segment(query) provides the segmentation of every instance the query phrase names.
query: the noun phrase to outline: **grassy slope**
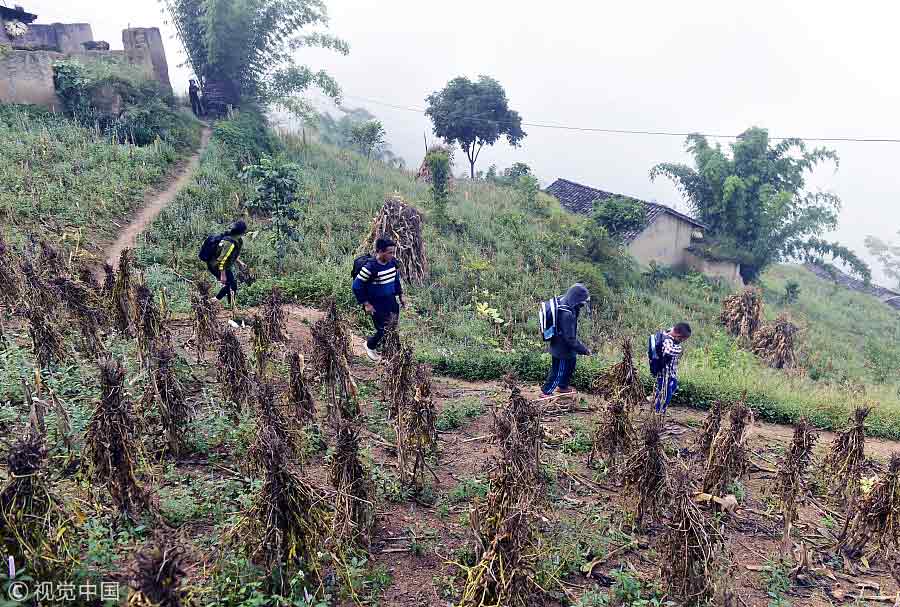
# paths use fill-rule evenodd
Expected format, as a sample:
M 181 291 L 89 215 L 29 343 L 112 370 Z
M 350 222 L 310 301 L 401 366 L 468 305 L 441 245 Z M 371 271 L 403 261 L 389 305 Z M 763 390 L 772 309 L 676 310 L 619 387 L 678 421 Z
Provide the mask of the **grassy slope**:
M 404 329 L 413 336 L 418 353 L 441 372 L 471 379 L 495 378 L 512 368 L 531 381 L 540 381 L 547 365 L 540 357 L 534 315 L 536 303 L 577 280 L 587 280 L 595 293 L 604 289 L 602 270 L 578 260 L 578 240 L 583 220 L 564 213 L 554 201 L 541 197 L 540 209 L 525 208 L 517 191 L 482 183 L 459 182 L 449 208 L 458 226 L 441 234 L 427 221 L 425 235 L 432 272 L 428 286 L 411 289 L 414 310 L 404 316 Z M 867 339 L 889 345 L 898 331 L 898 318 L 871 298 L 835 289 L 800 268 L 777 267 L 764 276 L 769 319 L 784 311 L 776 299 L 789 277 L 801 282 L 801 299 L 787 310 L 805 326 L 804 359 L 814 373 L 797 375 L 767 369 L 726 335 L 717 323 L 721 300 L 727 293 L 697 277 L 673 278 L 654 289 L 641 285 L 619 290 L 595 304 L 594 315 L 582 323 L 582 335 L 600 355 L 580 364 L 576 385 L 587 386 L 598 370 L 615 359 L 620 335 L 634 339 L 639 360 L 646 334 L 679 320 L 690 320 L 696 329 L 682 366 L 682 388 L 677 402 L 704 407 L 717 398 L 736 399 L 744 392 L 766 419 L 788 422 L 806 414 L 824 428 L 841 428 L 851 406 L 861 398 L 848 389 L 847 382 L 872 384 L 860 351 Z M 387 193 L 398 192 L 428 215 L 430 203 L 427 189 L 406 174 L 375 163 L 368 163 L 354 154 L 321 146 L 304 147 L 288 138 L 284 153 L 304 168 L 306 211 L 301 228 L 306 237 L 278 269 L 264 222 L 254 224 L 245 257 L 263 279 L 244 291 L 243 302 L 254 302 L 276 281 L 296 300 L 314 304 L 331 293 L 349 310 L 355 309 L 349 293 L 348 264 Z M 164 267 L 173 263 L 172 249 L 177 251 L 179 273 L 201 272 L 192 261 L 203 233 L 218 230 L 240 212 L 239 205 L 251 195 L 213 139 L 196 187 L 184 193 L 157 221 L 139 258 L 148 265 L 153 284 L 171 289 L 176 305 L 186 306 L 186 286 Z M 894 386 L 867 385 L 867 398 L 881 403 L 870 419 L 870 431 L 881 436 L 900 437 L 900 408 Z M 501 330 L 474 312 L 473 299 L 491 304 L 507 322 Z
M 0 106 L 0 198 L 0 235 L 15 241 L 27 230 L 50 238 L 54 243 L 65 237 L 73 242 L 78 234 L 90 243 L 110 237 L 119 230 L 115 223 L 122 224 L 140 201 L 148 187 L 159 182 L 183 153 L 169 144 L 159 143 L 143 147 L 118 144 L 92 130 L 81 127 L 61 116 L 16 106 Z M 195 124 L 195 139 L 199 142 L 199 124 Z

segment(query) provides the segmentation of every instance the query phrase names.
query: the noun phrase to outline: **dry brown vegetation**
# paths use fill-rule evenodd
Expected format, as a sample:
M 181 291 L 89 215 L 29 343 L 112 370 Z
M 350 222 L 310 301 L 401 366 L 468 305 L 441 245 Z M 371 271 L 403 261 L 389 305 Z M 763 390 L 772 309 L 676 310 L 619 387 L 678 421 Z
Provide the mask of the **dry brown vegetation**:
M 761 323 L 763 304 L 762 291 L 757 288 L 748 288 L 739 293 L 723 299 L 720 321 L 731 334 L 749 342 L 755 334 Z
M 405 202 L 401 197 L 396 195 L 386 198 L 380 211 L 373 221 L 368 234 L 362 245 L 364 251 L 373 251 L 376 239 L 384 237 L 389 238 L 396 243 L 396 255 L 403 279 L 415 284 L 421 285 L 430 272 L 422 235 L 422 217 L 419 211 Z

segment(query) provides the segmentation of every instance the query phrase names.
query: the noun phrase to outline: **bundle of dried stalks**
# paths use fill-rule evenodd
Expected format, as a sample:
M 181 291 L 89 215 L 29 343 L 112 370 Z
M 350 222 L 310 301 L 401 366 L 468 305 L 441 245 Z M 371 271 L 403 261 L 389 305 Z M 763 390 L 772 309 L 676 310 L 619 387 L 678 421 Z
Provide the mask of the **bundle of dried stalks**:
M 107 323 L 106 311 L 99 293 L 88 285 L 74 281 L 66 277 L 57 277 L 53 282 L 53 286 L 59 294 L 61 300 L 78 326 L 81 335 L 80 348 L 83 353 L 96 359 L 103 354 L 105 350 L 100 335 L 100 327 Z
M 15 252 L 0 236 L 0 303 L 10 311 L 14 311 L 18 306 L 24 290 L 23 279 L 18 264 L 14 259 Z
M 622 360 L 618 363 L 597 376 L 592 383 L 592 389 L 606 400 L 619 401 L 628 406 L 643 406 L 646 402 L 646 395 L 637 370 L 634 364 L 631 340 L 623 337 L 622 346 Z
M 281 444 L 286 447 L 292 460 L 297 458 L 300 453 L 297 437 L 297 433 L 291 431 L 287 420 L 281 411 L 280 400 L 276 397 L 274 386 L 271 382 L 260 379 L 255 383 L 253 395 L 258 428 L 266 428 L 267 432 L 258 432 L 256 439 L 249 449 L 248 454 L 251 465 L 262 466 L 265 462 L 265 454 L 260 451 L 268 448 L 263 439 L 269 434 L 276 436 Z
M 20 303 L 33 308 L 40 308 L 46 313 L 51 313 L 57 308 L 58 296 L 56 292 L 38 272 L 30 259 L 23 256 L 20 261 L 22 281 L 22 287 Z
M 325 386 L 329 417 L 333 424 L 338 424 L 341 419 L 354 419 L 359 415 L 358 390 L 351 373 L 349 361 L 351 354 L 350 332 L 338 311 L 333 299 L 326 303 L 326 315 L 314 324 L 311 330 L 314 343 L 312 366 L 318 378 Z
M 761 323 L 763 304 L 762 293 L 760 289 L 751 287 L 746 289 L 740 293 L 728 297 L 723 301 L 720 321 L 732 335 L 749 341 L 755 334 Z
M 671 498 L 668 474 L 668 461 L 661 438 L 663 423 L 659 416 L 651 416 L 645 422 L 641 432 L 640 440 L 626 460 L 624 466 L 623 478 L 626 488 L 632 499 L 636 524 L 640 525 L 649 514 L 650 520 L 657 520 Z
M 420 491 L 425 485 L 425 472 L 427 466 L 426 456 L 435 452 L 437 443 L 436 415 L 431 393 L 431 370 L 425 365 L 417 365 L 415 373 L 415 384 L 412 396 L 399 411 L 396 422 L 398 446 L 398 462 L 402 483 L 413 486 Z
M 263 566 L 268 574 L 279 571 L 283 587 L 287 585 L 293 574 L 303 571 L 308 584 L 321 580 L 318 554 L 322 549 L 329 532 L 330 514 L 326 493 L 306 481 L 291 461 L 290 450 L 270 426 L 259 426 L 257 440 L 261 446 L 256 452 L 262 457 L 263 483 L 249 510 L 229 534 L 229 543 L 240 543 L 249 557 Z
M 708 460 L 712 443 L 720 429 L 723 415 L 726 410 L 723 404 L 720 400 L 716 400 L 709 410 L 702 429 L 697 441 L 698 451 L 702 456 L 704 461 Z
M 287 394 L 287 406 L 299 423 L 311 421 L 315 418 L 315 403 L 311 393 L 307 386 L 305 375 L 305 363 L 303 355 L 293 350 L 288 356 L 290 371 L 289 388 Z
M 588 466 L 593 467 L 598 457 L 603 457 L 607 459 L 610 469 L 615 467 L 619 455 L 627 453 L 631 448 L 634 430 L 628 409 L 621 400 L 613 400 L 607 404 L 603 418 L 598 425 L 594 434 L 592 448 L 588 460 Z
M 241 345 L 235 334 L 230 328 L 226 328 L 223 332 L 218 354 L 218 379 L 223 391 L 223 397 L 231 409 L 232 417 L 239 417 L 241 409 L 251 392 L 253 384 L 246 358 Z
M 384 337 L 381 343 L 382 359 L 389 361 L 399 354 L 402 346 L 397 318 L 393 315 L 386 324 Z
M 121 254 L 115 282 L 109 295 L 110 297 L 109 304 L 117 329 L 122 333 L 134 338 L 136 331 L 137 315 L 134 290 L 132 284 L 133 263 L 131 249 L 124 249 Z
M 784 527 L 783 542 L 786 549 L 790 548 L 790 536 L 792 523 L 796 518 L 798 500 L 802 487 L 804 475 L 811 461 L 813 448 L 818 438 L 818 434 L 808 420 L 802 418 L 794 428 L 793 440 L 776 477 L 775 493 L 781 501 L 784 520 Z
M 252 333 L 251 342 L 254 364 L 257 374 L 261 377 L 265 377 L 267 368 L 271 355 L 271 350 L 272 342 L 268 328 L 261 317 L 256 313 L 251 320 L 251 327 Z
M 78 542 L 73 536 L 74 522 L 63 500 L 53 492 L 45 469 L 46 449 L 41 436 L 27 435 L 10 446 L 7 458 L 7 466 L 10 476 L 0 491 L 0 543 L 6 556 L 14 559 L 17 564 L 27 564 L 29 573 L 39 579 L 51 579 L 51 576 L 64 574 L 77 564 Z
M 216 321 L 216 313 L 210 301 L 210 285 L 204 281 L 199 281 L 197 285 L 197 290 L 191 294 L 191 305 L 193 313 L 193 334 L 197 351 L 197 363 L 201 362 L 203 355 L 211 345 L 218 343 L 221 338 L 221 331 Z
M 384 399 L 388 404 L 391 418 L 396 418 L 400 410 L 405 408 L 413 393 L 413 378 L 415 366 L 414 355 L 412 348 L 408 346 L 401 346 L 394 356 L 386 360 L 383 382 Z
M 339 547 L 350 547 L 356 545 L 369 547 L 375 522 L 375 494 L 371 479 L 359 460 L 359 430 L 352 422 L 343 420 L 337 431 L 335 448 L 328 474 L 330 484 L 337 490 L 332 537 Z
M 263 316 L 264 326 L 270 342 L 284 342 L 287 338 L 287 332 L 286 314 L 284 310 L 284 300 L 282 292 L 278 287 L 274 287 L 264 302 Z
M 69 353 L 66 347 L 62 332 L 50 315 L 53 311 L 41 306 L 29 305 L 23 310 L 29 323 L 29 332 L 32 342 L 36 364 L 41 369 L 49 368 L 52 364 L 63 362 L 69 358 Z
M 543 438 L 543 430 L 541 424 L 541 403 L 530 401 L 523 396 L 519 388 L 508 378 L 506 383 L 511 392 L 507 407 L 493 411 L 493 433 L 498 442 L 500 460 L 509 463 L 518 473 L 520 481 L 528 485 L 536 485 L 540 478 L 540 449 Z
M 163 317 L 150 289 L 144 284 L 140 284 L 135 291 L 135 302 L 137 317 L 136 327 L 137 331 L 138 356 L 141 362 L 145 367 L 149 368 L 152 353 L 151 348 L 161 335 L 163 330 Z
M 68 269 L 67 267 L 68 263 L 65 257 L 57 249 L 47 242 L 43 240 L 39 243 L 40 250 L 37 257 L 37 266 L 41 274 L 49 279 L 60 276 L 67 273 Z
M 108 306 L 111 311 L 112 294 L 115 288 L 116 280 L 115 270 L 109 262 L 104 262 L 103 271 L 104 269 L 104 281 L 102 286 L 101 293 L 104 298 L 108 303 Z
M 126 517 L 136 514 L 150 507 L 149 495 L 136 479 L 135 470 L 139 447 L 135 434 L 131 406 L 124 389 L 125 372 L 121 362 L 111 359 L 106 359 L 100 363 L 101 397 L 91 417 L 86 431 L 83 464 L 87 475 L 95 484 L 107 486 L 114 504 Z
M 716 585 L 725 583 L 721 565 L 724 540 L 720 530 L 713 520 L 702 512 L 693 498 L 695 492 L 686 470 L 677 470 L 675 476 L 672 504 L 669 508 L 670 521 L 660 543 L 662 579 L 669 594 L 685 605 L 705 605 L 716 593 Z
M 148 542 L 138 551 L 129 572 L 132 591 L 126 603 L 131 607 L 185 607 L 192 604 L 190 587 L 187 580 L 191 573 L 185 548 L 165 534 L 160 533 L 156 538 Z
M 876 481 L 869 492 L 863 498 L 853 513 L 846 532 L 840 545 L 846 555 L 853 558 L 864 556 L 865 547 L 870 543 L 875 543 L 869 555 L 870 558 L 900 554 L 900 453 L 894 453 L 891 458 L 887 473 Z
M 847 500 L 855 494 L 858 487 L 862 465 L 864 461 L 865 439 L 865 420 L 873 408 L 869 406 L 858 406 L 849 421 L 851 426 L 836 435 L 824 461 L 824 468 L 834 495 L 842 494 Z
M 363 251 L 373 251 L 376 240 L 380 238 L 389 238 L 396 243 L 396 254 L 402 277 L 413 284 L 422 285 L 429 272 L 428 262 L 425 252 L 422 230 L 422 217 L 418 210 L 408 204 L 397 194 L 385 199 L 384 205 L 373 221 L 368 235 L 362 244 Z
M 746 448 L 746 440 L 753 421 L 753 412 L 741 401 L 733 405 L 729 411 L 729 426 L 720 428 L 710 447 L 703 484 L 703 491 L 717 496 L 725 495 L 728 486 L 733 482 L 745 476 L 749 465 L 748 454 Z
M 177 458 L 184 452 L 186 444 L 185 433 L 193 416 L 193 410 L 186 400 L 183 388 L 177 376 L 175 368 L 177 360 L 175 350 L 168 344 L 163 341 L 158 341 L 153 350 L 152 380 L 154 391 L 158 400 L 158 404 L 160 421 L 167 438 L 168 450 Z
M 536 497 L 535 487 L 524 484 L 516 467 L 501 459 L 494 473 L 486 500 L 470 510 L 470 521 L 477 543 L 477 562 L 471 567 L 460 565 L 466 573 L 466 580 L 459 606 L 464 607 L 513 606 L 524 607 L 535 604 L 534 600 L 539 590 L 533 578 L 538 561 L 533 520 L 536 518 L 534 501 Z
M 770 367 L 778 369 L 790 369 L 797 366 L 797 360 L 794 348 L 794 339 L 799 330 L 798 326 L 789 321 L 787 317 L 782 315 L 775 322 L 763 324 L 753 335 L 751 346 L 753 352 L 767 363 Z

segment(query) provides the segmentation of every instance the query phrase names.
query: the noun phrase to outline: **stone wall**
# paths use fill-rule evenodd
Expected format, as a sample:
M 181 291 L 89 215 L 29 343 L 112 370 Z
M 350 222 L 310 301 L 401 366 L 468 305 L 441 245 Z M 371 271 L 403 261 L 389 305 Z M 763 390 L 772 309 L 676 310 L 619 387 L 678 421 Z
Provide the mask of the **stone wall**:
M 123 31 L 124 51 L 86 50 L 83 43 L 93 41 L 93 33 L 90 24 L 54 24 L 30 24 L 25 35 L 11 40 L 0 23 L 0 103 L 15 103 L 43 105 L 55 111 L 61 107 L 53 85 L 52 63 L 56 60 L 71 57 L 84 61 L 122 61 L 136 67 L 149 79 L 156 79 L 166 92 L 172 92 L 163 42 L 158 28 L 131 28 Z
M 131 28 L 123 31 L 123 46 L 126 53 L 131 53 L 137 56 L 149 55 L 149 59 L 156 79 L 169 93 L 173 92 L 169 78 L 167 62 L 161 34 L 158 28 Z
M 41 51 L 29 51 L 17 50 L 0 52 L 0 103 L 15 103 L 43 105 L 54 111 L 61 110 L 61 104 L 54 87 L 52 63 L 65 56 L 60 53 Z
M 689 251 L 685 251 L 685 256 L 686 266 L 690 269 L 703 274 L 710 278 L 720 280 L 736 288 L 741 288 L 745 286 L 742 278 L 740 274 L 740 265 L 734 262 L 722 261 L 713 261 L 702 258 Z
M 65 53 L 77 53 L 84 50 L 83 43 L 93 40 L 92 27 L 88 24 L 67 24 L 56 23 L 52 24 L 28 24 L 28 31 L 24 35 L 10 39 L 3 28 L 0 28 L 0 43 L 9 45 L 18 50 L 34 50 L 55 51 Z

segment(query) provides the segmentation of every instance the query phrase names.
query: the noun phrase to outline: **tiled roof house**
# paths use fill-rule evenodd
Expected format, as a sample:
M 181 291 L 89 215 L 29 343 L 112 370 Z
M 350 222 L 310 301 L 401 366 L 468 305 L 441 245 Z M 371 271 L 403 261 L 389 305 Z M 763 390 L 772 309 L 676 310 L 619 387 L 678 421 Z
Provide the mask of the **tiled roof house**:
M 647 223 L 642 229 L 630 231 L 620 235 L 621 240 L 633 257 L 642 265 L 649 265 L 651 261 L 663 266 L 685 267 L 739 286 L 743 285 L 738 264 L 730 261 L 710 260 L 702 258 L 690 250 L 692 243 L 702 240 L 707 227 L 699 221 L 666 206 L 641 200 L 625 195 L 645 205 Z M 594 202 L 624 196 L 579 184 L 562 178 L 553 182 L 545 191 L 558 199 L 562 207 L 573 213 L 587 215 L 592 213 Z

